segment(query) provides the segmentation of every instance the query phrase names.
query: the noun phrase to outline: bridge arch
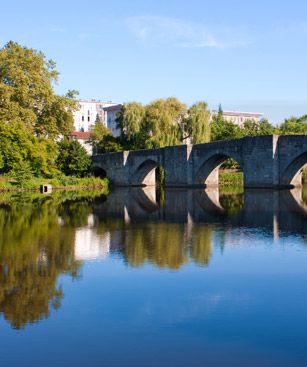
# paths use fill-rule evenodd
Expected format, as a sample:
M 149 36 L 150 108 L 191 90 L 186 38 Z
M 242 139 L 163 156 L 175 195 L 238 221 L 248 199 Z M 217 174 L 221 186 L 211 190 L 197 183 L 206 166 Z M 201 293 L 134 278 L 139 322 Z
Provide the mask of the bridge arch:
M 147 159 L 141 163 L 136 169 L 133 174 L 131 178 L 131 184 L 134 186 L 155 186 L 156 184 L 156 170 L 159 166 L 158 162 L 151 159 Z
M 98 165 L 93 165 L 91 168 L 91 173 L 94 177 L 105 178 L 107 177 L 107 173 L 105 169 Z
M 219 184 L 219 170 L 222 164 L 227 160 L 231 158 L 237 162 L 240 166 L 243 171 L 243 164 L 240 157 L 238 157 L 235 155 L 222 152 L 216 152 L 209 157 L 206 157 L 199 166 L 195 176 L 195 184 L 197 185 L 209 187 L 217 187 Z
M 307 165 L 307 151 L 293 159 L 288 165 L 284 171 L 285 172 L 281 172 L 281 179 L 282 185 L 289 186 L 297 187 L 302 185 L 302 172 L 303 168 Z

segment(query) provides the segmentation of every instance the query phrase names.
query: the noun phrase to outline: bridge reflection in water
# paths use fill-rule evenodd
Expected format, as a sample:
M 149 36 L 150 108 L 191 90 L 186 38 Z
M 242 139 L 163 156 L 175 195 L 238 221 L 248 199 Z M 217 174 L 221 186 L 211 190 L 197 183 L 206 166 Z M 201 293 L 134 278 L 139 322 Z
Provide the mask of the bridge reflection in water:
M 303 192 L 301 188 L 296 188 L 292 190 L 246 190 L 242 193 L 233 194 L 229 193 L 220 193 L 218 188 L 205 190 L 189 189 L 169 189 L 163 192 L 153 187 L 117 189 L 109 195 L 106 201 L 101 202 L 97 199 L 93 204 L 94 215 L 101 219 L 108 218 L 121 218 L 128 224 L 133 221 L 141 221 L 145 220 L 192 224 L 200 222 L 210 224 L 220 224 L 233 227 L 242 227 L 261 228 L 272 234 L 277 238 L 280 232 L 288 232 L 306 235 L 307 211 L 307 205 L 303 200 Z
M 149 262 L 157 266 L 177 269 L 190 260 L 203 265 L 209 264 L 214 239 L 218 233 L 221 237 L 215 242 L 223 248 L 230 238 L 237 244 L 248 242 L 246 231 L 255 231 L 250 240 L 258 241 L 264 235 L 278 241 L 279 236 L 291 234 L 300 235 L 304 238 L 306 234 L 307 212 L 307 207 L 302 198 L 302 190 L 282 191 L 247 190 L 243 193 L 219 193 L 218 189 L 212 190 L 203 190 L 173 189 L 162 192 L 152 187 L 140 188 L 118 189 L 109 195 L 105 201 L 95 200 L 93 204 L 93 211 L 99 233 L 108 233 L 110 252 L 119 254 L 125 261 L 127 265 L 137 266 Z

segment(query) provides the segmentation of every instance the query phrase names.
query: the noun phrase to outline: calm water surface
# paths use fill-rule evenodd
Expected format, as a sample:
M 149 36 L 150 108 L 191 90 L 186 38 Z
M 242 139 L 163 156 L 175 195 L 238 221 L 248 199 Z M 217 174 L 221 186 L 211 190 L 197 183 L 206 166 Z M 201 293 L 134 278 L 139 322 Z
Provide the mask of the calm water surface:
M 239 366 L 307 366 L 307 217 L 306 192 L 295 190 L 291 192 L 255 191 L 234 194 L 215 191 L 184 190 L 156 191 L 152 189 L 116 190 L 107 197 L 103 195 L 82 195 L 71 192 L 44 196 L 29 194 L 16 195 L 0 194 L 0 366 L 10 367 L 39 366 Z

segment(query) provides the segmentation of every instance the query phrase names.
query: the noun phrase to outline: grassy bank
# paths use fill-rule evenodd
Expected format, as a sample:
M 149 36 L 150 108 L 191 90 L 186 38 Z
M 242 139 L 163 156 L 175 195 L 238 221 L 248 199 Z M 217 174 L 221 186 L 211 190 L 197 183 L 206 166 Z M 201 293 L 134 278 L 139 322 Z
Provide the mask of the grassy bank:
M 226 188 L 230 186 L 235 187 L 243 187 L 244 183 L 244 177 L 243 172 L 237 171 L 230 171 L 224 170 L 226 171 L 221 170 L 219 174 L 219 180 L 220 186 L 225 187 L 227 187 Z M 307 184 L 307 170 L 306 168 L 303 172 L 303 183 Z
M 15 179 L 8 177 L 0 176 L 0 191 L 39 191 L 41 185 L 46 184 L 51 184 L 53 189 L 58 190 L 68 190 L 91 189 L 95 189 L 108 188 L 108 180 L 94 177 L 79 178 L 73 177 L 63 176 L 55 178 L 50 179 L 40 178 L 33 177 L 22 182 L 19 182 Z
M 220 186 L 225 187 L 231 186 L 232 187 L 243 187 L 244 181 L 244 179 L 243 172 L 237 171 L 220 171 L 219 176 L 219 182 Z

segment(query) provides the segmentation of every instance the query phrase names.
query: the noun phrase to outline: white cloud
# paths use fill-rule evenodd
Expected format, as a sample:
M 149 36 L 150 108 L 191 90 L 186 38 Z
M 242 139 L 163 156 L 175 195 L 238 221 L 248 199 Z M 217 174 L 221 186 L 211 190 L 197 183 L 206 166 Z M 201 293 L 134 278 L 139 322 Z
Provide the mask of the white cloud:
M 167 44 L 178 47 L 199 48 L 216 48 L 237 47 L 241 47 L 247 44 L 244 40 L 229 40 L 229 32 L 224 35 L 224 39 L 218 38 L 209 31 L 205 25 L 198 23 L 187 22 L 179 19 L 167 17 L 155 16 L 136 16 L 127 18 L 127 25 L 133 35 L 146 44 L 151 44 L 155 45 L 160 44 Z

